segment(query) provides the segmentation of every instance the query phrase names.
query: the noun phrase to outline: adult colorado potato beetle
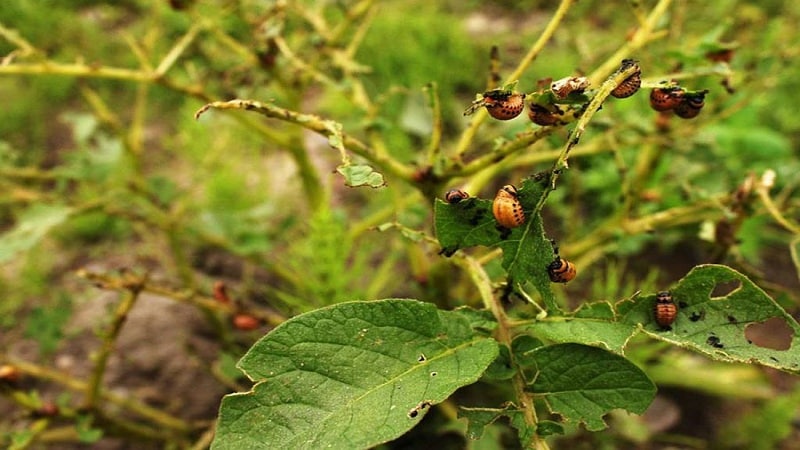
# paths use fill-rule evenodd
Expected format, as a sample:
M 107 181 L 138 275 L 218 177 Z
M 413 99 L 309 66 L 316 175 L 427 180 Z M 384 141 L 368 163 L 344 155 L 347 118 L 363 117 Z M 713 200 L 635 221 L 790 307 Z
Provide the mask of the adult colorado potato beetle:
M 498 191 L 493 203 L 492 208 L 495 219 L 500 225 L 506 228 L 514 228 L 523 224 L 525 220 L 525 216 L 522 205 L 518 197 L 516 188 L 512 185 L 505 185 Z
M 671 88 L 656 88 L 651 91 L 649 100 L 650 100 L 650 107 L 656 111 L 668 111 L 673 109 L 680 105 L 683 100 L 684 90 L 678 87 Z
M 552 242 L 555 258 L 547 267 L 547 270 L 550 280 L 555 283 L 567 283 L 576 277 L 577 271 L 575 264 L 563 259 L 560 257 L 558 247 L 555 243 L 555 241 L 550 241 Z
M 637 62 L 631 59 L 624 59 L 622 62 L 621 70 L 625 70 L 631 67 L 635 67 L 635 72 L 619 84 L 610 94 L 616 98 L 626 98 L 631 96 L 637 92 L 641 85 L 641 70 Z
M 678 309 L 670 292 L 666 291 L 657 292 L 654 308 L 654 317 L 657 324 L 663 329 L 669 328 L 676 318 Z
M 704 105 L 704 100 L 706 91 L 702 91 L 695 93 L 685 94 L 680 104 L 674 108 L 674 112 L 677 116 L 686 119 L 694 118 L 699 114 Z
M 444 198 L 447 203 L 454 204 L 458 203 L 463 200 L 468 199 L 470 196 L 466 191 L 458 189 L 453 189 L 445 192 Z

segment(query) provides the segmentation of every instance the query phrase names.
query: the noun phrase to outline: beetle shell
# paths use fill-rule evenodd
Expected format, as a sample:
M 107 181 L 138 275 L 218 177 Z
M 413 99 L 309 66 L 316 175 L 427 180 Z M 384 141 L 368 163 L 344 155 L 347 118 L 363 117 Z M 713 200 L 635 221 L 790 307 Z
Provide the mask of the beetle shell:
M 684 90 L 678 88 L 656 88 L 651 91 L 650 96 L 650 104 L 651 108 L 657 111 L 668 111 L 674 109 L 682 103 Z
M 490 116 L 499 120 L 509 120 L 518 116 L 524 108 L 524 102 L 525 94 L 504 92 L 490 91 L 484 94 L 484 104 Z
M 623 66 L 626 70 L 630 66 L 636 66 L 636 71 L 631 75 L 620 83 L 615 89 L 611 91 L 611 95 L 616 98 L 626 98 L 631 96 L 637 92 L 641 85 L 641 71 L 637 62 L 633 60 L 625 59 L 627 60 L 623 60 Z
M 666 291 L 657 293 L 654 308 L 654 317 L 658 325 L 663 328 L 667 328 L 676 320 L 678 309 L 670 292 Z
M 704 92 L 699 94 L 689 95 L 684 96 L 683 100 L 674 110 L 675 114 L 679 117 L 686 119 L 694 118 L 699 114 L 704 105 Z
M 576 277 L 577 272 L 575 264 L 557 256 L 555 260 L 548 265 L 547 269 L 550 280 L 555 283 L 567 283 Z
M 445 192 L 444 198 L 447 203 L 454 204 L 458 203 L 463 200 L 467 199 L 471 196 L 467 192 L 459 189 L 453 189 Z
M 514 228 L 523 224 L 525 220 L 525 216 L 522 205 L 519 200 L 516 188 L 512 185 L 505 185 L 498 191 L 493 203 L 492 209 L 495 218 L 500 225 L 506 228 Z

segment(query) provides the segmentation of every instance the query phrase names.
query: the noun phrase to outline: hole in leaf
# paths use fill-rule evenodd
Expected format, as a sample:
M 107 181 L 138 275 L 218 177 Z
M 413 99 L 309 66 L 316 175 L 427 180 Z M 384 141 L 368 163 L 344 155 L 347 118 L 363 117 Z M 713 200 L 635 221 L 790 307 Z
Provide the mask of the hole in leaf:
M 420 354 L 418 358 L 418 362 L 422 363 L 426 361 L 426 358 L 424 354 Z
M 790 348 L 793 335 L 792 330 L 783 318 L 778 317 L 774 317 L 762 322 L 749 324 L 745 329 L 745 337 L 754 344 L 760 347 L 776 350 L 784 351 Z
M 432 377 L 436 377 L 438 374 L 438 372 L 434 372 L 436 371 L 430 373 L 431 378 Z
M 718 299 L 722 297 L 726 297 L 736 290 L 741 287 L 741 281 L 737 279 L 733 279 L 731 280 L 717 283 L 713 290 L 711 291 L 710 296 L 711 299 Z
M 416 418 L 419 414 L 423 410 L 431 405 L 431 401 L 423 401 L 413 408 L 408 412 L 408 416 L 411 420 L 412 419 Z

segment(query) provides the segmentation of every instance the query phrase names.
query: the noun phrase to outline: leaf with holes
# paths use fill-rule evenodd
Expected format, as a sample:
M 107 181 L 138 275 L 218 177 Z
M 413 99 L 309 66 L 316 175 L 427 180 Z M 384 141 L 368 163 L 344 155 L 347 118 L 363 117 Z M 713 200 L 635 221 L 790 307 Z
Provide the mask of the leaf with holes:
M 530 389 L 535 395 L 544 399 L 553 413 L 558 414 L 567 420 L 585 423 L 588 430 L 599 431 L 606 427 L 602 417 L 613 409 L 623 409 L 636 414 L 642 414 L 651 403 L 656 393 L 656 387 L 643 371 L 626 359 L 602 349 L 578 344 L 557 344 L 538 348 L 527 354 L 520 355 L 520 363 L 530 368 L 534 378 L 530 385 Z
M 544 193 L 544 186 L 548 179 L 547 174 L 538 174 L 524 180 L 517 192 L 527 219 L 523 225 L 512 229 L 504 228 L 497 223 L 492 213 L 492 201 L 474 197 L 452 204 L 437 199 L 434 209 L 436 236 L 442 247 L 442 253 L 449 256 L 459 249 L 476 245 L 500 247 L 503 251 L 503 260 L 502 264 L 515 284 L 525 285 L 529 281 L 539 292 L 550 311 L 558 310 L 547 271 L 547 267 L 554 259 L 552 245 L 545 235 L 540 214 L 531 213 Z
M 253 346 L 237 365 L 256 384 L 251 392 L 228 395 L 222 401 L 213 449 L 269 449 L 368 448 L 396 438 L 415 426 L 433 405 L 444 401 L 458 388 L 475 382 L 498 354 L 496 341 L 473 333 L 468 320 L 458 313 L 437 310 L 434 305 L 413 300 L 392 299 L 380 301 L 343 303 L 297 316 L 279 326 Z
M 789 372 L 800 373 L 800 325 L 770 297 L 744 275 L 728 267 L 719 265 L 704 265 L 693 268 L 670 292 L 678 308 L 677 317 L 669 330 L 662 330 L 655 322 L 653 315 L 655 295 L 644 296 L 632 301 L 623 301 L 616 306 L 621 321 L 643 327 L 643 331 L 651 336 L 704 354 L 716 360 L 735 362 L 753 362 Z M 767 338 L 762 340 L 757 332 L 767 320 L 771 324 Z

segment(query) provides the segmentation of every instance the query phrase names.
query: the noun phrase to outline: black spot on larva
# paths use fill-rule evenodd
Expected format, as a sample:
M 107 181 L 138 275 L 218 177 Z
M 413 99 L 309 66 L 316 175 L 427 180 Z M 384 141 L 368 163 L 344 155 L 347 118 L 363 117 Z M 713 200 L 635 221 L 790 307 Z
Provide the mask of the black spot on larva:
M 683 308 L 687 308 L 689 305 L 684 301 L 679 301 L 678 304 L 679 307 L 683 309 Z

